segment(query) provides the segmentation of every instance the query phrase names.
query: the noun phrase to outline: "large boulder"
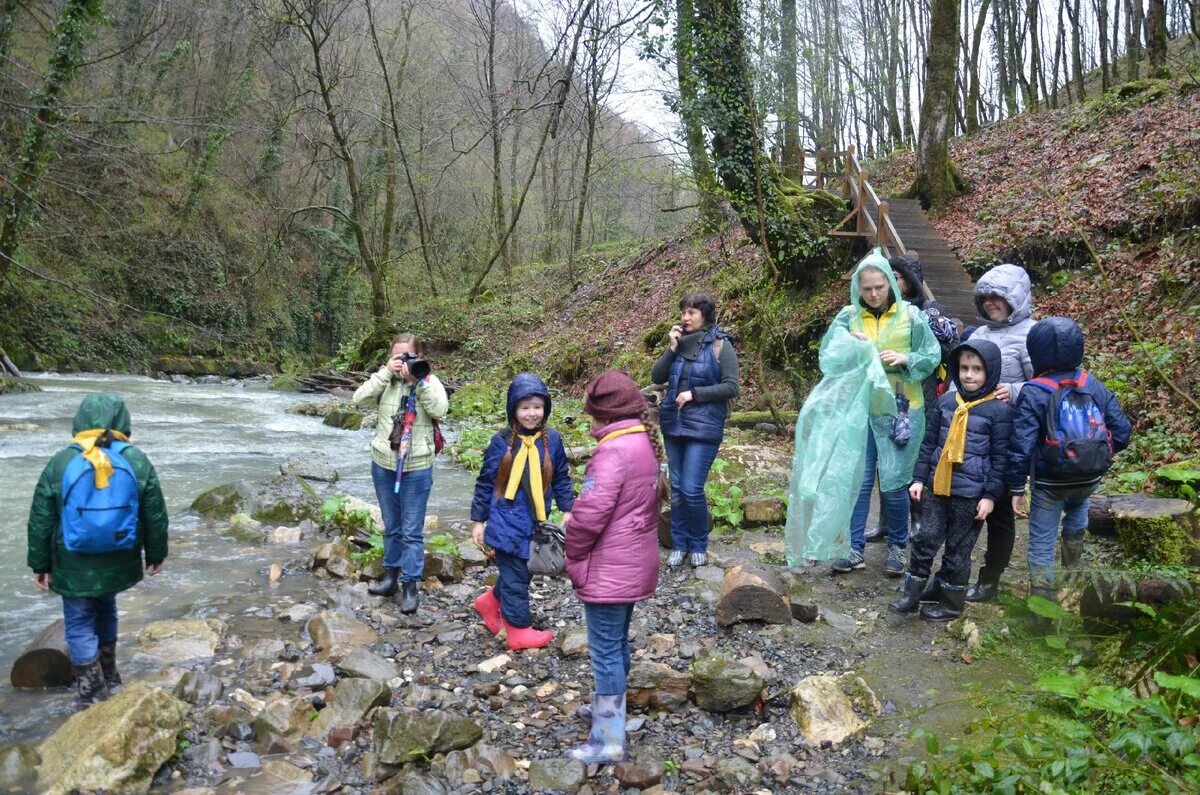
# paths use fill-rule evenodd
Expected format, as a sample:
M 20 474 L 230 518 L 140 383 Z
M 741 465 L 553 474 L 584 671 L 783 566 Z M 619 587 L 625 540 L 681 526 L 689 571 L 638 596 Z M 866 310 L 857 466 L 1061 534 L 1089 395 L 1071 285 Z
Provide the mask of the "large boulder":
M 378 636 L 371 627 L 345 614 L 334 611 L 321 611 L 308 622 L 308 631 L 315 647 L 331 660 L 339 660 L 356 649 L 378 642 Z
M 688 674 L 677 671 L 663 663 L 638 661 L 632 664 L 627 680 L 627 701 L 630 706 L 647 706 L 674 712 L 686 705 L 691 681 Z
M 802 680 L 790 691 L 790 712 L 805 738 L 815 746 L 827 742 L 837 744 L 866 728 L 867 723 L 854 712 L 851 694 L 860 702 L 870 690 L 860 678 L 854 677 L 850 680 L 829 675 L 813 675 Z
M 308 729 L 308 734 L 324 739 L 333 728 L 340 726 L 350 726 L 362 720 L 371 708 L 385 706 L 389 703 L 391 694 L 389 688 L 381 682 L 363 678 L 350 678 L 341 680 L 336 686 L 331 703 L 321 711 Z
M 39 773 L 39 792 L 61 795 L 77 790 L 89 791 L 102 790 L 126 793 L 147 792 L 156 771 L 176 751 L 176 740 L 189 706 L 160 689 L 136 681 L 112 697 L 72 716 L 38 748 L 42 761 Z
M 325 425 L 345 430 L 356 431 L 361 429 L 364 423 L 365 415 L 360 412 L 348 409 L 336 409 L 328 412 L 324 417 L 323 421 Z
M 318 455 L 309 455 L 305 456 L 293 456 L 279 466 L 281 475 L 294 475 L 312 481 L 317 481 L 333 483 L 339 480 L 339 473 L 329 462 Z
M 404 708 L 400 709 L 381 709 L 376 714 L 373 730 L 373 749 L 379 761 L 386 764 L 402 764 L 443 753 L 470 747 L 481 739 L 483 729 L 471 720 L 445 711 Z
M 243 513 L 270 526 L 295 526 L 306 520 L 319 521 L 323 499 L 334 492 L 328 483 L 317 481 L 312 483 L 295 474 L 279 475 L 269 481 L 254 481 L 244 480 L 215 487 L 197 497 L 190 507 L 211 521 L 227 519 L 238 513 Z
M 381 682 L 387 682 L 399 676 L 401 672 L 399 666 L 394 662 L 363 648 L 353 650 L 340 659 L 336 665 L 337 670 L 344 675 L 350 677 L 360 677 Z
M 256 741 L 256 747 L 260 752 L 268 754 L 295 750 L 304 735 L 311 725 L 310 716 L 313 706 L 305 699 L 275 693 L 267 700 L 252 722 Z
M 138 638 L 140 651 L 162 662 L 172 663 L 213 657 L 229 627 L 220 619 L 208 618 L 206 619 L 174 620 L 153 622 L 144 628 Z
M 709 656 L 696 661 L 692 665 L 691 685 L 694 692 L 697 705 L 703 709 L 714 712 L 726 712 L 749 706 L 760 697 L 764 684 L 763 678 L 748 666 L 740 662 L 717 656 Z
M 0 792 L 32 792 L 36 790 L 36 779 L 41 760 L 37 752 L 28 746 L 15 743 L 0 744 Z

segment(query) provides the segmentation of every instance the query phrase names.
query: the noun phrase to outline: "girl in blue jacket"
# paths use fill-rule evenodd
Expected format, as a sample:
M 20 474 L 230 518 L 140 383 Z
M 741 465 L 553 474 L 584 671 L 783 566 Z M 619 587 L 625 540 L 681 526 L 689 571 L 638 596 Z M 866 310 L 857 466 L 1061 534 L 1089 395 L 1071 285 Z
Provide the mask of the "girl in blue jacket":
M 482 468 L 477 480 L 471 511 L 473 541 L 482 547 L 485 542 L 495 550 L 495 561 L 500 572 L 496 584 L 473 602 L 489 631 L 495 634 L 504 626 L 509 650 L 546 647 L 553 639 L 553 632 L 533 630 L 529 604 L 530 576 L 527 565 L 533 528 L 548 517 L 551 497 L 563 513 L 563 525 L 568 522 L 575 497 L 567 458 L 560 434 L 546 425 L 551 411 L 551 399 L 546 385 L 534 374 L 524 373 L 515 376 L 507 392 L 507 416 L 510 427 L 494 435 L 486 449 Z

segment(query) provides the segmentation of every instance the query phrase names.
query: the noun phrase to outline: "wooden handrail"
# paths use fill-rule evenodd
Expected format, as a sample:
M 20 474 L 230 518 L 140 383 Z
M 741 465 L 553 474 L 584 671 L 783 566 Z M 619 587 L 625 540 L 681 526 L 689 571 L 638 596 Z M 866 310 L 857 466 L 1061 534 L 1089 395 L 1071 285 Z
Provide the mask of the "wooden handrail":
M 887 202 L 880 199 L 874 187 L 870 182 L 868 173 L 859 162 L 854 145 L 848 145 L 843 152 L 831 152 L 826 148 L 817 149 L 815 178 L 812 187 L 825 190 L 827 173 L 838 158 L 842 160 L 841 175 L 843 197 L 852 205 L 852 211 L 828 232 L 835 236 L 866 238 L 870 244 L 882 246 L 886 256 L 892 256 L 894 248 L 896 254 L 907 254 L 908 250 L 892 223 Z M 852 218 L 855 222 L 854 231 L 840 231 Z

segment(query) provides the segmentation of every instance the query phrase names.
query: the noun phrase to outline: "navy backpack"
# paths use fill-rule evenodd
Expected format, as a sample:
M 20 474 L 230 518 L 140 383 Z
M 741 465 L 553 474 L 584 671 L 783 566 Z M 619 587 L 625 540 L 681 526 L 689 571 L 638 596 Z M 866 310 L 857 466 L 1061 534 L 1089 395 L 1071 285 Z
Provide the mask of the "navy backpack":
M 1047 474 L 1056 479 L 1093 478 L 1103 475 L 1112 464 L 1113 456 L 1111 432 L 1107 429 L 1103 412 L 1091 394 L 1084 389 L 1089 375 L 1079 370 L 1073 378 L 1058 381 L 1048 378 L 1036 378 L 1026 383 L 1051 392 L 1050 405 L 1046 414 L 1046 435 L 1039 445 Z

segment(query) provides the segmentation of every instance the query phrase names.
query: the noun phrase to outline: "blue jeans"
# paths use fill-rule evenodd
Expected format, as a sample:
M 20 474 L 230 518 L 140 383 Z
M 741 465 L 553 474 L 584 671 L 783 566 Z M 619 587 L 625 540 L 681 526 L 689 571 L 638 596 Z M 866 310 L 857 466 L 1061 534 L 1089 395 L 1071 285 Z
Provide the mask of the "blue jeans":
M 390 569 L 400 569 L 402 582 L 418 581 L 422 578 L 424 563 L 424 523 L 427 504 L 433 481 L 432 467 L 403 473 L 399 494 L 394 491 L 396 472 L 372 463 L 371 473 L 384 525 L 384 567 Z
M 674 550 L 689 552 L 706 552 L 709 532 L 709 516 L 705 491 L 705 484 L 712 464 L 716 457 L 720 442 L 694 440 L 685 437 L 665 436 L 663 440 L 668 462 L 670 485 L 671 507 L 670 512 L 672 545 Z
M 101 597 L 62 597 L 66 640 L 68 645 L 72 663 L 76 665 L 87 665 L 99 657 L 99 644 L 116 642 L 118 622 L 115 594 Z
M 868 430 L 864 479 L 851 518 L 850 526 L 851 548 L 861 554 L 865 549 L 865 529 L 869 514 L 871 497 L 875 480 L 878 455 L 873 433 Z M 888 545 L 893 546 L 903 546 L 907 543 L 910 517 L 910 503 L 907 488 L 882 494 L 887 516 Z M 918 443 L 914 439 L 910 444 Z
M 529 587 L 531 579 L 526 559 L 495 549 L 495 562 L 498 568 L 498 576 L 493 589 L 496 598 L 500 601 L 502 618 L 511 626 L 517 628 L 526 628 L 531 626 L 532 620 L 529 604 Z
M 1077 536 L 1083 534 L 1088 524 L 1089 497 L 1096 489 L 1095 484 L 1079 487 L 1049 488 L 1035 484 L 1032 488 L 1029 513 L 1029 536 L 1027 553 L 1032 587 L 1054 588 L 1055 582 L 1055 556 L 1061 518 L 1061 531 L 1063 536 Z
M 618 695 L 626 692 L 626 682 L 631 663 L 629 644 L 629 629 L 635 603 L 599 604 L 584 602 L 584 609 L 588 635 L 589 651 L 595 682 L 595 693 L 601 695 Z

